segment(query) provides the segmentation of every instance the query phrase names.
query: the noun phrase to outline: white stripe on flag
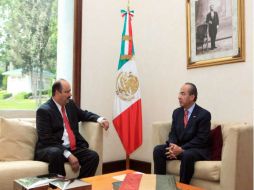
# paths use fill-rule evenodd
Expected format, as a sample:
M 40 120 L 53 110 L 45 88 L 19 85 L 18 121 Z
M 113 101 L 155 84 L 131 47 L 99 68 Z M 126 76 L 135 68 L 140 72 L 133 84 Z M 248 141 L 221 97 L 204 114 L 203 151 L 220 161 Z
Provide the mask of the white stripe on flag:
M 126 28 L 124 36 L 125 35 L 129 35 L 129 14 L 127 14 L 126 17 L 127 17 L 126 22 Z M 124 41 L 125 45 L 124 55 L 128 55 L 129 53 L 129 42 L 130 41 L 126 40 Z
M 115 96 L 115 104 L 113 112 L 113 118 L 115 118 L 117 116 L 133 104 L 138 100 L 141 98 L 140 90 L 140 86 L 135 94 L 133 99 L 129 101 L 125 101 L 121 99 L 116 95 Z M 123 65 L 119 71 L 118 69 L 117 75 L 117 77 L 119 73 L 124 71 L 125 72 L 132 72 L 137 78 L 138 76 L 136 65 L 136 62 L 135 64 L 134 60 L 130 60 Z

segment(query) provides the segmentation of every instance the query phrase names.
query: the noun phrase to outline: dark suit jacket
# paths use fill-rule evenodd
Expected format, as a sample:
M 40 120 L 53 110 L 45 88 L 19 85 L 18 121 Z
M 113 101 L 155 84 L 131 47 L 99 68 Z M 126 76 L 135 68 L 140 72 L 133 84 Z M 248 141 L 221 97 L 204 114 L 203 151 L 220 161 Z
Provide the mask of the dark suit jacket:
M 175 110 L 174 110 L 173 114 L 171 131 L 169 134 L 169 138 L 167 142 L 166 141 L 167 144 L 172 143 L 177 144 L 177 145 L 182 147 L 182 149 L 186 150 L 190 149 L 200 153 L 200 155 L 206 159 L 209 159 L 210 152 L 210 148 L 209 138 L 211 123 L 211 113 L 206 110 L 202 108 L 196 104 L 190 117 L 187 124 L 186 129 L 184 126 L 184 110 L 182 107 Z
M 60 147 L 63 151 L 66 148 L 62 145 L 63 141 L 62 138 L 64 130 L 63 119 L 61 114 L 52 98 L 38 108 L 36 115 L 36 126 L 38 137 L 38 139 L 36 147 L 36 151 L 48 147 L 55 146 Z M 87 142 L 81 135 L 79 132 L 79 127 L 78 123 L 81 121 L 92 121 L 96 122 L 99 116 L 93 113 L 86 111 L 84 111 L 77 107 L 71 99 L 70 102 L 65 106 L 68 119 L 70 123 L 72 129 L 76 138 L 76 143 L 77 147 L 87 147 L 89 146 Z
M 217 33 L 217 25 L 219 25 L 219 20 L 218 13 L 214 11 L 214 16 L 212 19 L 211 12 L 208 13 L 206 19 L 206 23 L 208 23 L 209 25 L 209 34 L 210 36 L 218 34 Z M 210 25 L 209 21 L 213 22 L 211 23 Z

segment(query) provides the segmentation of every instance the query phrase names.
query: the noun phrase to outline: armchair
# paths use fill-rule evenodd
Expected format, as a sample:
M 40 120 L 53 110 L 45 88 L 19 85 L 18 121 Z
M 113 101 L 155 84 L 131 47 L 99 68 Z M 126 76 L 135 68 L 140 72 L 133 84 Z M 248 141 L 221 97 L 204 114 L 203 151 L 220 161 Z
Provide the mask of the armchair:
M 0 117 L 0 181 L 0 189 L 7 190 L 13 190 L 13 180 L 29 176 L 34 176 L 46 174 L 48 173 L 48 163 L 34 160 L 34 150 L 37 139 L 37 135 L 35 127 L 35 118 L 21 118 L 11 119 Z M 96 151 L 99 155 L 100 159 L 99 165 L 96 172 L 96 176 L 102 173 L 103 146 L 103 130 L 98 123 L 90 122 L 84 122 L 80 124 L 80 131 L 81 135 L 85 137 L 89 144 L 91 149 Z M 74 173 L 68 163 L 65 163 L 65 167 L 66 173 L 68 178 L 73 178 L 78 176 L 78 172 Z
M 195 163 L 195 171 L 192 179 L 190 184 L 209 190 L 252 190 L 253 188 L 253 143 L 253 126 L 250 126 L 244 123 L 233 123 L 229 124 L 220 124 L 222 128 L 223 143 L 222 154 L 222 161 L 199 161 Z M 166 141 L 171 128 L 171 122 L 157 122 L 153 124 L 153 145 L 164 144 Z M 178 160 L 173 160 L 167 162 L 166 170 L 168 174 L 174 174 L 179 181 L 180 161 Z M 212 124 L 213 129 L 216 125 L 217 124 Z

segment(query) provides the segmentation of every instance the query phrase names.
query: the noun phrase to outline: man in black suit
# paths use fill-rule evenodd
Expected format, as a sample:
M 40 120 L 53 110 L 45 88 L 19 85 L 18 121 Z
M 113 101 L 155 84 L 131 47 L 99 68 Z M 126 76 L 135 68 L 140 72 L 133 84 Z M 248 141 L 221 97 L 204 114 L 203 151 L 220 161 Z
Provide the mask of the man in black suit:
M 49 163 L 49 173 L 58 175 L 60 177 L 66 176 L 64 165 L 65 162 L 69 162 L 73 171 L 77 172 L 80 168 L 80 172 L 78 178 L 93 176 L 95 174 L 99 161 L 99 156 L 95 151 L 88 149 L 88 142 L 83 138 L 79 132 L 78 125 L 79 121 L 88 121 L 99 122 L 106 131 L 109 127 L 109 123 L 106 119 L 86 110 L 85 111 L 76 106 L 74 102 L 71 99 L 71 88 L 69 83 L 65 79 L 60 79 L 55 82 L 52 87 L 52 98 L 38 108 L 36 115 L 36 125 L 38 137 L 38 141 L 36 145 L 35 156 L 35 160 L 44 161 Z
M 206 22 L 209 26 L 209 34 L 211 42 L 211 50 L 216 49 L 214 48 L 218 48 L 215 45 L 216 38 L 217 32 L 218 27 L 219 29 L 219 19 L 218 14 L 215 10 L 214 12 L 214 5 L 210 5 L 210 11 L 207 15 L 206 18 Z
M 211 117 L 210 113 L 206 110 L 202 108 L 195 103 L 197 99 L 197 89 L 195 85 L 191 83 L 185 83 L 182 87 L 179 94 L 178 98 L 181 107 L 174 110 L 172 118 L 172 124 L 168 139 L 165 144 L 156 146 L 153 153 L 154 165 L 154 174 L 166 174 L 166 160 L 175 160 L 173 159 L 181 160 L 180 173 L 180 182 L 184 183 L 189 184 L 194 172 L 194 165 L 196 161 L 203 160 L 208 160 L 210 153 L 209 144 L 210 124 Z

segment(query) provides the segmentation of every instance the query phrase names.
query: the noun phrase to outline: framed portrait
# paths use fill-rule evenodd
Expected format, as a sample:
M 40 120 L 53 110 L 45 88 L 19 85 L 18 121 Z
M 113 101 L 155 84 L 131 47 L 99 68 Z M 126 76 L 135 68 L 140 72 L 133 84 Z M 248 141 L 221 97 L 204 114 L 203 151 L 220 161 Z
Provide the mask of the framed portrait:
M 216 65 L 239 62 L 245 61 L 245 40 L 244 17 L 244 0 L 186 0 L 187 20 L 187 69 Z

